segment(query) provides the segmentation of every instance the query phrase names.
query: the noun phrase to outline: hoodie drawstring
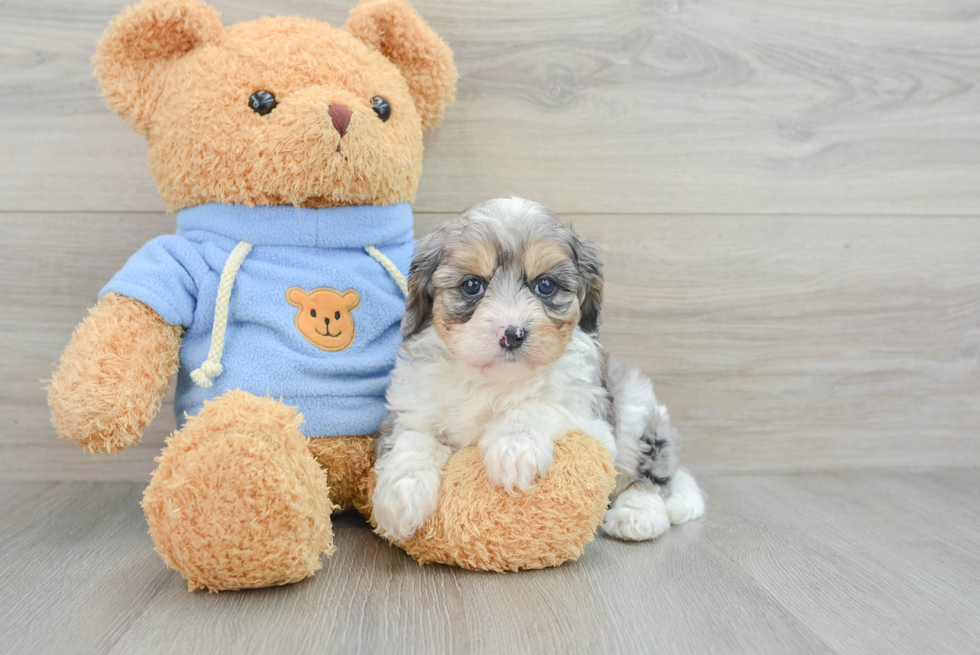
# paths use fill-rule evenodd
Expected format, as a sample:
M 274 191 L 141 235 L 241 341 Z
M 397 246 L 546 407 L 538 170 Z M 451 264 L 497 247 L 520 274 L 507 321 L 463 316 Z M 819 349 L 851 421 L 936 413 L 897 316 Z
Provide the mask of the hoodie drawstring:
M 406 278 L 391 260 L 373 245 L 365 246 L 365 251 L 380 264 L 381 264 L 393 279 L 406 298 L 408 295 Z
M 221 375 L 223 369 L 220 363 L 223 351 L 227 326 L 230 297 L 235 278 L 242 263 L 253 247 L 251 243 L 244 241 L 240 241 L 231 252 L 224 266 L 220 279 L 217 292 L 211 342 L 208 357 L 199 368 L 191 372 L 191 377 L 196 384 L 204 389 L 212 386 L 212 379 Z

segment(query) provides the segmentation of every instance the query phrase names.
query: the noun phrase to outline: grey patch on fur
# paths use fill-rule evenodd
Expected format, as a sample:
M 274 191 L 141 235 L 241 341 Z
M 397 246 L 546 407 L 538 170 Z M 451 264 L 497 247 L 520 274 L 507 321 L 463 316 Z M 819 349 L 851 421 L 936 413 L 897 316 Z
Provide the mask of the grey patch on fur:
M 376 461 L 380 460 L 393 447 L 393 441 L 391 437 L 393 433 L 397 416 L 395 412 L 389 412 L 381 424 L 375 441 Z
M 479 304 L 480 297 L 469 297 L 458 288 L 442 297 L 445 309 L 448 315 L 455 320 L 461 322 L 466 322 L 471 318 Z
M 406 311 L 401 324 L 401 332 L 404 339 L 408 339 L 418 333 L 432 322 L 432 306 L 435 289 L 432 279 L 441 262 L 446 240 L 444 231 L 440 229 L 419 241 L 414 251 L 407 286 Z
M 603 352 L 602 383 L 610 398 L 607 421 L 612 427 L 617 446 L 616 469 L 627 477 L 630 485 L 639 485 L 656 490 L 665 498 L 669 496 L 671 482 L 678 468 L 677 434 L 671 423 L 667 410 L 658 404 L 651 381 L 636 368 L 624 365 L 608 352 Z
M 495 245 L 497 250 L 497 271 L 518 275 L 517 264 L 524 247 L 535 240 L 548 240 L 565 248 L 571 259 L 571 264 L 559 264 L 550 272 L 562 292 L 541 300 L 547 310 L 559 315 L 570 307 L 573 296 L 578 298 L 581 310 L 580 327 L 590 335 L 597 335 L 601 319 L 603 277 L 598 247 L 590 241 L 581 238 L 555 214 L 540 204 L 513 197 L 490 200 L 473 206 L 443 224 L 432 233 L 420 240 L 415 250 L 409 276 L 406 312 L 402 324 L 402 338 L 409 339 L 432 323 L 432 306 L 437 288 L 450 288 L 450 284 L 461 284 L 450 271 L 445 271 L 445 279 L 435 279 L 445 255 L 467 242 L 478 241 Z M 476 307 L 465 303 L 458 292 L 449 296 L 451 303 L 447 308 L 451 315 L 463 318 Z M 520 283 L 532 290 L 537 280 L 530 280 L 520 271 Z M 486 282 L 487 290 L 494 282 L 496 274 Z
M 640 460 L 637 471 L 637 477 L 646 479 L 656 486 L 665 498 L 669 495 L 672 478 L 678 467 L 678 460 L 675 445 L 676 441 L 674 437 L 666 438 L 666 434 L 660 434 L 654 430 L 648 430 L 640 437 Z
M 570 233 L 570 246 L 573 258 L 578 268 L 580 277 L 583 281 L 580 302 L 582 316 L 578 325 L 587 333 L 598 337 L 601 322 L 601 310 L 603 299 L 603 281 L 602 266 L 597 245 L 589 240 L 579 238 L 572 228 L 568 228 Z

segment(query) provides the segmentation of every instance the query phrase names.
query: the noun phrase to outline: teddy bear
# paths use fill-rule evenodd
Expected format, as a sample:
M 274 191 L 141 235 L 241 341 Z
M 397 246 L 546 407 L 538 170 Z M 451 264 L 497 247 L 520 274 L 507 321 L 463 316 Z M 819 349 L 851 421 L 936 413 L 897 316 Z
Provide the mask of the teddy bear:
M 243 589 L 291 583 L 314 574 L 333 551 L 332 513 L 354 507 L 370 518 L 376 431 L 386 415 L 384 396 L 399 345 L 406 279 L 414 243 L 411 206 L 422 171 L 422 130 L 436 126 L 454 99 L 457 74 L 450 49 L 403 0 L 367 0 L 354 7 L 342 28 L 315 20 L 278 16 L 223 27 L 218 11 L 198 0 L 146 0 L 119 13 L 101 38 L 94 61 L 105 100 L 148 144 L 149 168 L 170 211 L 176 213 L 177 232 L 151 240 L 110 280 L 66 347 L 47 390 L 56 431 L 91 453 L 115 454 L 140 441 L 175 375 L 178 430 L 167 440 L 142 502 L 156 551 L 197 590 Z M 578 556 L 600 522 L 614 475 L 606 451 L 586 435 L 569 435 L 556 450 L 554 470 L 526 497 L 514 498 L 490 485 L 474 452 L 461 451 L 446 467 L 443 498 L 427 529 L 402 546 L 421 562 L 435 561 L 478 569 L 505 570 L 549 566 Z

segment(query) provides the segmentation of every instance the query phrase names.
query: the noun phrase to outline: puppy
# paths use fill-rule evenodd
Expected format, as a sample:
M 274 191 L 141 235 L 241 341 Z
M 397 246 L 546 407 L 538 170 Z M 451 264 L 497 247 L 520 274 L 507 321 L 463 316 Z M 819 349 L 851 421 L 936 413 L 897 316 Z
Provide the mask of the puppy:
M 528 491 L 552 463 L 554 443 L 574 428 L 595 437 L 612 453 L 618 474 L 616 497 L 604 520 L 605 533 L 627 540 L 647 540 L 704 513 L 704 501 L 694 478 L 678 468 L 674 431 L 665 407 L 657 403 L 650 380 L 602 351 L 598 341 L 603 284 L 597 246 L 580 238 L 545 207 L 522 198 L 495 199 L 473 206 L 419 242 L 410 271 L 407 308 L 402 325 L 404 340 L 387 394 L 389 413 L 378 440 L 377 481 L 373 502 L 379 533 L 398 540 L 408 539 L 436 509 L 443 466 L 454 451 L 477 442 L 491 481 L 511 493 Z

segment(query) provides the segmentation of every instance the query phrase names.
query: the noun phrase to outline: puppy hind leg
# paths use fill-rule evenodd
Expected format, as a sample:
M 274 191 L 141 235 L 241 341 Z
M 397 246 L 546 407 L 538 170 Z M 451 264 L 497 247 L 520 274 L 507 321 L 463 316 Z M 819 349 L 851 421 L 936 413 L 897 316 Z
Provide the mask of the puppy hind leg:
M 671 485 L 671 492 L 665 503 L 672 524 L 678 525 L 701 517 L 705 512 L 705 503 L 703 495 L 693 476 L 686 470 L 681 469 L 676 472 Z
M 666 503 L 657 489 L 645 482 L 635 482 L 616 498 L 612 506 L 606 513 L 603 524 L 603 529 L 606 534 L 620 539 L 632 541 L 643 541 L 658 537 L 669 529 L 671 522 Z

